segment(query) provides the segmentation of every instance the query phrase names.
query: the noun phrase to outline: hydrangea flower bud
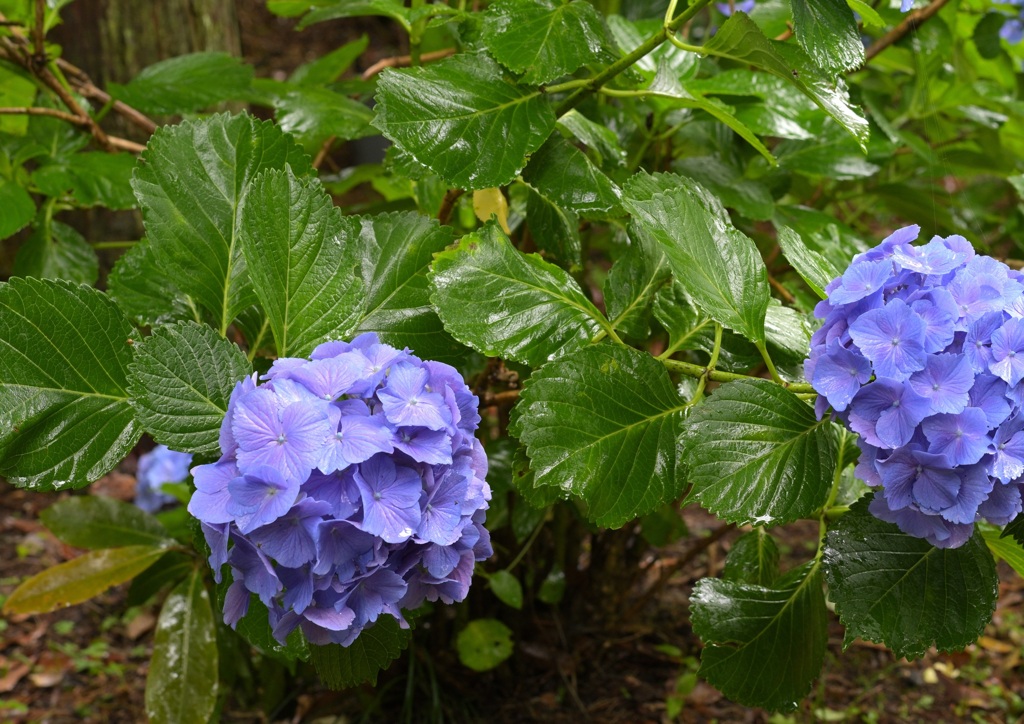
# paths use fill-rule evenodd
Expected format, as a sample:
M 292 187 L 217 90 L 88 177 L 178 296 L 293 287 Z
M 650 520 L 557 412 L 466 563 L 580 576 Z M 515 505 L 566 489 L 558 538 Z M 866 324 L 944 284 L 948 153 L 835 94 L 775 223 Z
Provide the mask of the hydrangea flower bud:
M 135 501 L 136 506 L 149 513 L 156 513 L 165 505 L 175 502 L 175 497 L 161 490 L 161 486 L 167 483 L 179 483 L 187 480 L 193 457 L 189 454 L 172 450 L 164 445 L 158 445 L 151 451 L 143 454 L 139 457 L 137 471 Z
M 455 369 L 382 343 L 372 332 L 348 342 L 327 342 L 314 349 L 310 359 L 279 358 L 258 385 L 256 375 L 237 383 L 220 433 L 221 459 L 192 469 L 196 488 L 188 509 L 200 521 L 211 551 L 210 562 L 219 581 L 223 563 L 230 565 L 233 580 L 225 597 L 224 620 L 233 627 L 245 614 L 253 593 L 267 606 L 274 636 L 281 642 L 298 626 L 311 643 L 348 645 L 382 614 L 391 615 L 407 628 L 402 609 L 416 609 L 425 601 L 457 602 L 467 595 L 475 563 L 492 555 L 488 531 L 483 526 L 491 491 L 485 480 L 488 462 L 474 433 L 479 425 L 478 401 Z
M 830 407 L 834 416 L 859 435 L 860 460 L 855 473 L 870 485 L 882 487 L 869 507 L 874 515 L 942 548 L 961 547 L 971 535 L 975 521 L 984 519 L 999 526 L 1008 523 L 1021 511 L 1024 470 L 1024 275 L 989 257 L 976 255 L 970 243 L 960 236 L 936 237 L 923 246 L 912 246 L 920 231 L 917 225 L 895 231 L 878 246 L 855 257 L 848 269 L 825 288 L 828 298 L 817 305 L 814 314 L 824 322 L 813 336 L 804 374 L 819 394 L 817 409 L 820 418 Z

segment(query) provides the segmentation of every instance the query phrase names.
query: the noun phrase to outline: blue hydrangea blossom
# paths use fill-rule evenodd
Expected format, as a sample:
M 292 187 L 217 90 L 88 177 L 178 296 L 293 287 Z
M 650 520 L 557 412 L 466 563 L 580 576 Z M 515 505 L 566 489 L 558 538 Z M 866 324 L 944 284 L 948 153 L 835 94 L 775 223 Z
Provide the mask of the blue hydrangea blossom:
M 328 342 L 316 348 L 309 359 L 279 358 L 259 384 L 255 375 L 236 384 L 220 434 L 221 459 L 193 468 L 196 488 L 188 509 L 200 522 L 211 550 L 210 563 L 219 582 L 223 564 L 231 566 L 232 582 L 225 597 L 224 620 L 233 627 L 246 614 L 253 594 L 267 607 L 274 636 L 282 642 L 298 627 L 313 644 L 351 644 L 364 628 L 386 613 L 407 627 L 403 613 L 429 601 L 457 602 L 467 596 L 474 565 L 493 554 L 484 523 L 491 492 L 485 480 L 488 462 L 474 433 L 480 421 L 477 399 L 454 368 L 381 343 L 372 332 L 348 342 Z
M 187 480 L 193 457 L 189 454 L 172 450 L 164 445 L 158 445 L 151 451 L 143 454 L 139 457 L 137 471 L 135 501 L 136 506 L 149 513 L 156 513 L 164 506 L 177 500 L 171 495 L 162 491 L 161 486 L 167 483 L 179 483 Z
M 827 297 L 814 312 L 824 322 L 814 335 L 804 373 L 819 394 L 817 409 L 819 417 L 829 411 L 859 436 L 860 458 L 855 473 L 870 485 L 882 488 L 870 506 L 877 517 L 897 524 L 905 533 L 926 539 L 940 548 L 955 548 L 966 542 L 979 519 L 1003 526 L 1021 512 L 1024 465 L 1024 275 L 991 258 L 977 255 L 963 236 L 936 237 L 922 246 L 912 246 L 921 231 L 917 225 L 897 230 L 877 247 L 855 257 L 847 270 L 826 287 Z

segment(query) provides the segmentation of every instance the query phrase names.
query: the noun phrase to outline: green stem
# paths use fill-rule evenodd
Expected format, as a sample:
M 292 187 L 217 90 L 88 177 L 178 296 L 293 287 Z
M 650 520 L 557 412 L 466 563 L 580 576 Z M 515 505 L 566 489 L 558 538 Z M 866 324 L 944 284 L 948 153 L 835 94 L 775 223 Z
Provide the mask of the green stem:
M 568 81 L 562 83 L 544 87 L 541 90 L 545 93 L 550 94 L 562 92 L 579 88 L 586 85 L 589 81 L 589 79 L 578 79 L 574 80 Z
M 130 240 L 128 241 L 115 241 L 95 242 L 91 244 L 92 248 L 97 250 L 108 249 L 113 249 L 130 248 L 139 242 Z
M 415 67 L 420 65 L 422 37 L 426 26 L 426 17 L 414 22 L 409 29 L 409 36 L 411 65 Z M 414 12 L 424 5 L 425 0 L 412 0 L 410 8 L 410 12 Z
M 708 379 L 719 382 L 726 382 L 751 379 L 762 379 L 754 376 L 716 370 L 708 371 L 706 367 L 699 365 L 671 359 L 659 359 L 668 369 L 691 377 L 700 378 L 706 374 Z M 809 394 L 815 392 L 812 386 L 807 383 L 787 383 L 780 380 L 775 381 L 792 392 Z
M 677 17 L 666 24 L 638 47 L 594 76 L 584 85 L 578 89 L 559 105 L 556 114 L 560 116 L 580 104 L 586 96 L 600 88 L 606 83 L 633 65 L 665 42 L 669 36 L 691 19 L 706 6 L 710 4 L 711 0 L 697 0 Z
M 668 40 L 676 47 L 682 50 L 693 53 L 702 54 L 705 52 L 702 47 L 689 44 L 682 41 L 675 37 L 674 33 L 670 33 L 668 36 Z
M 755 344 L 763 359 L 773 380 L 780 384 L 785 385 L 771 359 L 764 342 L 755 343 Z
M 519 563 L 528 551 L 538 536 L 541 530 L 544 526 L 545 521 L 541 521 L 536 527 L 513 560 L 504 570 L 511 572 Z
M 696 391 L 691 400 L 687 403 L 687 407 L 697 404 L 703 399 L 703 395 L 709 375 L 713 373 L 718 360 L 721 348 L 723 330 L 722 325 L 715 323 L 715 329 L 714 346 L 705 373 L 701 375 Z

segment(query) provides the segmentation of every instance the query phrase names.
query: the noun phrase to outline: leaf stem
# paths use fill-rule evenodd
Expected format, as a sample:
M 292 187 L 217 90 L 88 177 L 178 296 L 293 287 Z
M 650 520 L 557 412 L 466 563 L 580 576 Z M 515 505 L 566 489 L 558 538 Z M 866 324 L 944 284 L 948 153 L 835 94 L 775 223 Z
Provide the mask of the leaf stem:
M 674 32 L 668 34 L 667 39 L 676 47 L 682 50 L 703 55 L 705 52 L 702 47 L 686 43 L 676 38 Z
M 131 240 L 127 240 L 125 241 L 111 241 L 95 242 L 91 244 L 92 248 L 97 250 L 108 249 L 113 249 L 130 248 L 139 242 Z
M 586 85 L 591 79 L 576 79 L 558 84 L 542 87 L 541 91 L 548 94 L 557 93 L 575 89 Z
M 504 570 L 511 573 L 511 572 L 518 564 L 529 550 L 543 528 L 546 521 L 542 520 L 537 525 L 514 559 L 506 566 Z
M 773 380 L 782 385 L 787 386 L 780 376 L 767 350 L 766 344 L 762 341 L 755 344 L 764 361 Z
M 706 374 L 708 379 L 719 382 L 726 382 L 750 379 L 760 379 L 753 376 L 716 370 L 709 370 L 704 366 L 672 359 L 659 359 L 668 369 L 691 377 L 700 378 Z M 808 394 L 816 392 L 809 383 L 787 383 L 781 380 L 774 380 L 792 392 L 799 394 Z

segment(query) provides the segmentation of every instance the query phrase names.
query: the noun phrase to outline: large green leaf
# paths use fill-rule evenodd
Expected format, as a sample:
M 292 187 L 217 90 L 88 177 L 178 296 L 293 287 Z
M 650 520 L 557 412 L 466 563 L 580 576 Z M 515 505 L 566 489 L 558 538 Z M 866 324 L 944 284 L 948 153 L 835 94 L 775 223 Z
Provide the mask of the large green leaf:
M 459 634 L 456 640 L 456 645 L 461 663 L 474 671 L 483 672 L 495 668 L 512 655 L 514 648 L 511 629 L 497 619 L 483 618 L 471 621 Z
M 348 337 L 358 323 L 364 299 L 357 255 L 358 222 L 351 217 L 344 217 L 317 179 L 298 179 L 290 169 L 267 171 L 253 182 L 240 212 L 240 240 L 256 294 L 268 316 L 280 356 L 306 356 L 323 341 Z
M 723 579 L 740 583 L 771 587 L 779 576 L 779 551 L 775 539 L 762 527 L 756 527 L 736 540 L 729 551 L 722 574 Z
M 648 175 L 640 174 L 631 179 L 625 189 L 624 204 L 633 217 L 634 227 L 639 234 L 648 236 L 664 248 L 676 279 L 683 284 L 691 297 L 706 313 L 721 324 L 742 334 L 755 343 L 763 344 L 765 340 L 764 322 L 769 296 L 766 268 L 752 240 L 735 228 L 717 198 L 691 180 L 669 174 Z
M 389 615 L 381 615 L 375 624 L 363 630 L 355 641 L 346 648 L 339 645 L 310 646 L 311 659 L 322 682 L 331 689 L 342 689 L 368 682 L 375 686 L 379 672 L 400 656 L 411 638 L 411 629 L 401 629 L 396 619 Z
M 617 527 L 679 496 L 684 483 L 676 445 L 684 406 L 663 366 L 644 352 L 617 345 L 593 345 L 544 366 L 528 379 L 513 413 L 510 431 L 526 445 L 536 486 L 554 486 L 564 493 L 575 493 L 588 504 L 587 516 L 601 526 Z
M 199 111 L 219 102 L 243 97 L 248 89 L 253 76 L 253 68 L 225 52 L 199 52 L 170 58 L 147 67 L 125 85 L 109 84 L 111 94 L 125 103 L 146 113 L 157 114 L 181 114 Z
M 122 310 L 139 326 L 152 326 L 159 323 L 188 318 L 199 320 L 198 312 L 191 300 L 182 293 L 175 282 L 157 260 L 152 246 L 147 239 L 142 239 L 119 257 L 107 279 L 108 292 Z
M 810 515 L 825 502 L 832 482 L 836 461 L 836 441 L 828 420 L 817 420 L 811 407 L 775 383 L 760 378 L 725 383 L 704 403 L 693 408 L 686 421 L 680 443 L 686 460 L 693 497 L 712 513 L 731 522 L 776 525 Z
M 565 266 L 574 271 L 580 268 L 581 254 L 581 241 L 579 231 L 579 218 L 574 212 L 561 206 L 529 187 L 526 208 L 526 221 L 537 248 L 545 256 L 560 262 Z
M 51 279 L 65 279 L 72 282 L 91 285 L 96 283 L 99 273 L 99 263 L 95 252 L 80 233 L 73 228 L 60 222 L 40 220 L 32 234 L 19 248 L 13 269 L 14 275 Z
M 300 87 L 285 94 L 274 103 L 277 112 L 276 119 L 282 130 L 295 136 L 308 151 L 316 151 L 331 135 L 340 141 L 350 140 L 374 134 L 374 129 L 369 125 L 374 115 L 368 107 L 339 93 L 321 87 Z
M 265 169 L 283 169 L 287 163 L 298 176 L 309 172 L 309 161 L 297 144 L 270 123 L 258 121 L 250 116 L 223 114 L 158 129 L 150 140 L 133 179 L 133 187 L 140 204 L 152 252 L 159 267 L 174 280 L 179 290 L 210 312 L 216 328 L 225 336 L 227 328 L 241 311 L 256 303 L 238 238 L 238 212 L 253 179 Z
M 537 150 L 554 129 L 555 117 L 552 106 L 539 91 L 532 91 L 506 79 L 498 65 L 483 54 L 460 54 L 429 66 L 400 70 L 387 70 L 381 74 L 378 84 L 375 126 L 387 137 L 454 187 L 480 189 L 505 185 L 514 179 L 525 165 L 529 154 Z
M 976 533 L 959 549 L 939 549 L 923 539 L 907 535 L 895 525 L 874 517 L 868 510 L 868 499 L 861 499 L 828 531 L 823 558 L 831 599 L 842 622 L 846 627 L 845 646 L 857 638 L 883 643 L 899 657 L 913 658 L 922 657 L 932 645 L 943 651 L 961 650 L 981 635 L 995 608 L 998 584 L 994 561 L 980 534 Z
M 164 554 L 167 549 L 162 545 L 132 545 L 91 551 L 69 561 L 47 569 L 23 582 L 7 599 L 2 610 L 7 613 L 45 613 L 80 603 L 96 596 L 110 588 L 126 581 L 145 570 Z
M 30 223 L 36 214 L 36 207 L 31 197 L 23 187 L 14 182 L 0 178 L 0 241 L 12 235 Z
M 296 69 L 289 78 L 289 82 L 305 86 L 322 86 L 336 81 L 341 74 L 352 65 L 359 56 L 365 51 L 369 44 L 369 36 L 364 34 L 359 38 L 343 45 L 311 62 L 303 64 Z
M 779 245 L 785 257 L 816 294 L 824 300 L 827 296 L 824 290 L 829 283 L 840 275 L 839 270 L 826 258 L 806 245 L 798 233 L 783 224 L 776 224 Z
M 104 152 L 83 152 L 60 158 L 37 169 L 32 175 L 33 183 L 47 195 L 60 197 L 67 193 L 72 195 L 77 205 L 86 207 L 101 206 L 117 210 L 131 209 L 136 206 L 130 183 L 136 160 L 134 156 L 127 154 L 112 154 Z
M 146 714 L 152 724 L 180 724 L 186 722 L 208 722 L 216 707 L 218 691 L 218 652 L 215 623 L 209 595 L 203 584 L 203 573 L 198 568 L 170 592 L 162 607 L 155 632 L 153 654 L 147 678 L 145 696 Z
M 623 334 L 634 339 L 646 339 L 650 332 L 650 316 L 657 292 L 669 281 L 671 274 L 665 249 L 644 236 L 634 240 L 620 259 L 616 261 L 609 273 L 603 290 L 606 307 L 613 327 Z
M 358 241 L 358 251 L 363 283 L 364 308 L 355 332 L 376 331 L 383 341 L 400 346 L 408 346 L 421 357 L 432 359 L 450 359 L 458 355 L 462 347 L 446 333 L 440 320 L 430 303 L 427 273 L 434 254 L 443 251 L 452 241 L 452 230 L 423 215 L 412 212 L 403 212 L 361 217 Z
M 267 7 L 276 14 L 292 17 L 309 11 L 296 27 L 299 31 L 313 24 L 330 20 L 354 17 L 377 16 L 390 18 L 400 23 L 408 33 L 410 28 L 409 9 L 405 8 L 402 0 L 326 0 L 270 0 Z
M 601 16 L 593 6 L 583 0 L 562 3 L 549 0 L 500 0 L 488 7 L 483 23 L 483 40 L 490 53 L 501 63 L 514 72 L 523 74 L 521 82 L 530 85 L 540 85 L 575 71 L 582 66 L 602 59 L 606 34 Z
M 864 47 L 855 17 L 853 12 L 844 0 L 791 0 L 794 32 L 798 41 L 815 65 L 834 75 L 857 68 L 864 62 Z
M 238 346 L 222 338 L 209 326 L 190 322 L 184 322 L 171 326 L 159 327 L 137 347 L 134 361 L 130 367 L 129 391 L 140 423 L 153 439 L 175 450 L 197 454 L 220 454 L 219 433 L 230 395 L 237 382 L 252 373 L 252 367 Z
M 169 542 L 170 536 L 162 524 L 154 517 L 132 504 L 106 497 L 89 495 L 72 497 L 58 502 L 40 514 L 41 520 L 54 535 L 64 542 L 75 547 L 91 549 L 111 548 L 129 545 L 159 545 Z
M 621 192 L 610 178 L 593 165 L 586 155 L 556 133 L 533 155 L 522 173 L 523 179 L 542 195 L 564 208 L 572 210 L 584 218 L 603 218 L 622 215 L 623 211 L 620 202 Z
M 752 65 L 775 75 L 793 84 L 809 97 L 842 126 L 866 149 L 869 130 L 867 120 L 851 106 L 845 83 L 841 78 L 832 79 L 821 73 L 801 49 L 792 45 L 768 39 L 757 25 L 745 13 L 737 12 L 728 18 L 716 34 L 702 46 L 702 52 Z
M 27 72 L 15 66 L 0 66 L 0 107 L 29 107 L 34 105 L 38 87 L 29 76 Z M 22 136 L 27 132 L 30 116 L 26 114 L 11 114 L 9 115 L 0 115 L 0 133 Z M 4 208 L 1 201 L 0 208 Z M 0 234 L 0 239 L 5 235 Z
M 534 255 L 521 254 L 494 223 L 464 237 L 457 247 L 436 256 L 430 277 L 432 288 L 431 299 L 449 334 L 485 355 L 506 357 L 535 367 L 592 341 L 607 330 L 608 323 L 566 272 Z
M 996 558 L 1006 561 L 1020 576 L 1024 577 L 1024 548 L 1016 540 L 1003 537 L 998 529 L 993 526 L 983 524 L 978 527 L 987 546 Z
M 15 278 L 0 286 L 0 473 L 16 485 L 44 489 L 81 487 L 103 476 L 127 455 L 141 434 L 127 394 L 127 367 L 132 358 L 132 327 L 113 301 L 97 290 L 60 281 Z
M 820 570 L 816 564 L 808 564 L 793 571 L 771 587 L 709 578 L 702 579 L 696 585 L 690 599 L 692 628 L 705 642 L 698 673 L 728 697 L 747 706 L 758 706 L 773 710 L 792 710 L 809 691 L 822 666 L 827 644 L 827 614 Z

